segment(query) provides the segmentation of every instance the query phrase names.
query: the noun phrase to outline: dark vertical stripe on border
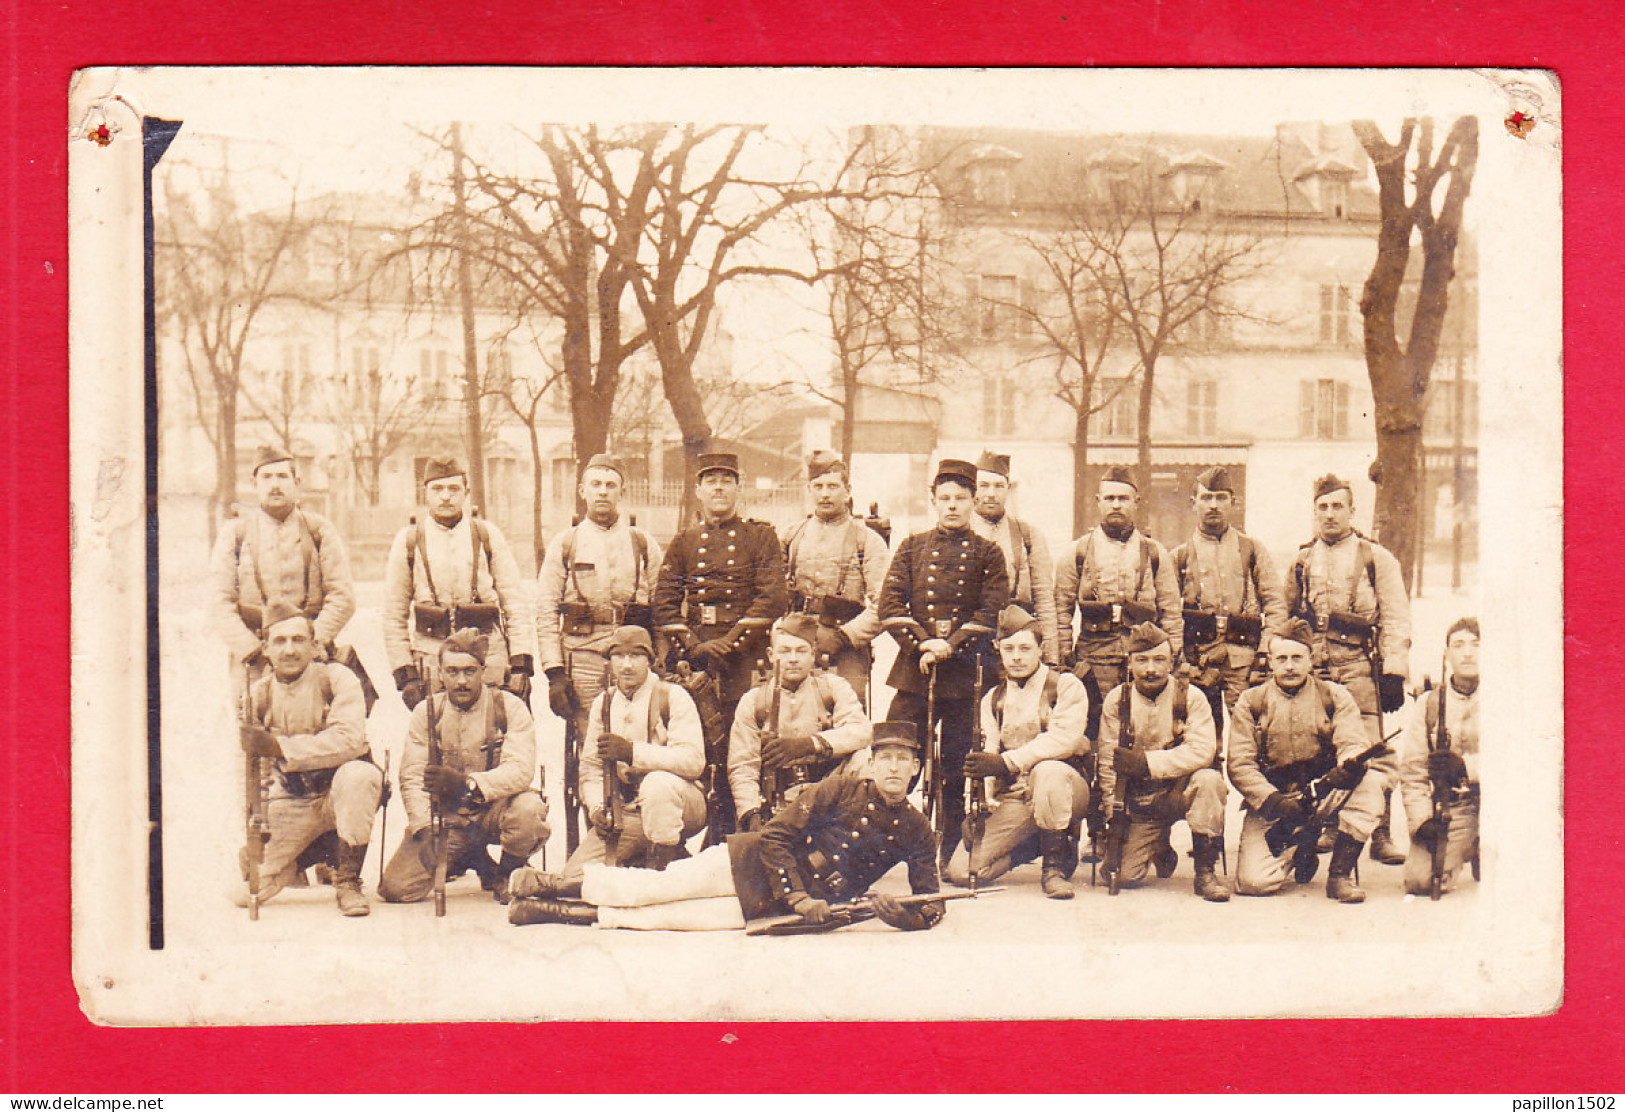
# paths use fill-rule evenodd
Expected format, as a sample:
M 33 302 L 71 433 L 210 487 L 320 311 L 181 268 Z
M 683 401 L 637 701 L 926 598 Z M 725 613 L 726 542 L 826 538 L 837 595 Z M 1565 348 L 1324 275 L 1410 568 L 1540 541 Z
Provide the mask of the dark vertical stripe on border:
M 179 131 L 183 123 L 144 116 L 142 123 L 143 151 L 144 321 L 144 451 L 146 528 L 145 547 L 146 569 L 147 775 L 149 833 L 148 848 L 148 911 L 149 949 L 160 950 L 164 947 L 159 621 L 159 562 L 158 471 L 159 399 L 157 374 L 155 292 L 155 244 L 152 187 L 152 171 Z

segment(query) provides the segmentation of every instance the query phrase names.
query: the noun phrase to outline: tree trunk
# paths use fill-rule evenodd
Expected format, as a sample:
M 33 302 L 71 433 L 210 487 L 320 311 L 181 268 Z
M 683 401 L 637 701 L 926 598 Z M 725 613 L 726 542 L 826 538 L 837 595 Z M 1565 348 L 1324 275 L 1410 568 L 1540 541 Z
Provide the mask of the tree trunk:
M 1072 501 L 1073 537 L 1081 536 L 1085 532 L 1089 509 L 1089 493 L 1086 481 L 1088 455 L 1090 410 L 1087 404 L 1074 408 L 1075 418 L 1073 445 L 1073 463 L 1074 471 Z M 1083 397 L 1089 398 L 1086 390 Z
M 1151 493 L 1152 467 L 1151 453 L 1152 441 L 1151 419 L 1154 396 L 1155 360 L 1144 361 L 1139 391 L 1137 418 L 1137 458 L 1135 474 L 1142 507 Z M 1142 530 L 1149 531 L 1150 522 L 1141 522 Z
M 840 425 L 840 453 L 850 475 L 856 424 L 856 408 L 858 401 L 859 385 L 857 373 L 848 366 L 842 366 L 843 383 Z
M 231 515 L 237 496 L 236 482 L 237 450 L 237 416 L 234 401 L 221 394 L 218 412 L 219 423 L 216 441 L 216 466 L 217 470 L 212 521 L 221 522 Z
M 1374 529 L 1380 541 L 1400 562 L 1408 590 L 1412 581 L 1418 540 L 1419 496 L 1423 486 L 1423 446 L 1421 425 L 1417 423 L 1405 428 L 1386 428 L 1379 424 L 1377 435 L 1378 458 L 1381 462 L 1381 481 L 1377 487 L 1374 515 Z
M 465 447 L 472 504 L 482 512 L 486 510 L 481 394 L 470 259 L 467 242 L 462 242 L 457 254 L 458 283 L 464 353 L 463 398 L 465 422 Z M 454 203 L 458 217 L 457 234 L 462 241 L 468 236 L 463 168 L 463 153 L 460 123 L 452 123 L 451 140 L 454 161 L 453 180 Z
M 533 466 L 532 535 L 532 546 L 536 556 L 537 567 L 540 568 L 545 549 L 543 530 L 543 495 L 545 478 L 543 459 L 536 424 L 535 406 L 531 408 L 531 419 L 527 424 Z

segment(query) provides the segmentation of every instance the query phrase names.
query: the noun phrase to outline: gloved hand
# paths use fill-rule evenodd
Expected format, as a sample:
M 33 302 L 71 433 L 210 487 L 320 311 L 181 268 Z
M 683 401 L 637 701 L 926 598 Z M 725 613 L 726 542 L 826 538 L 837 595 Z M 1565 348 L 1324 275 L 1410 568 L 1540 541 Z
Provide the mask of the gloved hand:
M 629 765 L 633 760 L 633 742 L 619 735 L 606 733 L 599 736 L 597 746 L 598 756 L 603 763 L 617 762 Z
M 792 911 L 799 915 L 807 922 L 815 924 L 821 924 L 829 921 L 831 914 L 831 908 L 826 901 L 803 894 L 795 899 L 791 906 Z
M 424 788 L 445 807 L 455 808 L 463 802 L 468 793 L 467 780 L 464 774 L 444 765 L 427 765 L 424 770 Z
M 831 658 L 845 649 L 851 646 L 852 642 L 844 630 L 838 627 L 820 627 L 816 635 L 816 651 L 819 656 L 826 659 Z
M 317 662 L 330 662 L 337 659 L 336 645 L 331 641 L 322 641 L 318 640 L 315 644 Z
M 1430 817 L 1421 824 L 1411 837 L 1411 842 L 1431 852 L 1442 834 L 1441 825 L 1436 819 Z
M 534 673 L 533 658 L 528 654 L 516 654 L 510 658 L 506 689 L 528 705 L 532 686 L 532 677 Z
M 690 660 L 702 667 L 710 668 L 720 666 L 725 663 L 733 648 L 732 644 L 725 638 L 714 638 L 695 645 L 688 653 Z
M 611 832 L 613 824 L 613 814 L 608 806 L 601 806 L 590 811 L 588 818 L 590 823 L 602 836 Z
M 1308 813 L 1301 800 L 1293 796 L 1288 796 L 1280 792 L 1273 792 L 1265 800 L 1260 810 L 1261 815 L 1267 820 L 1300 822 L 1307 817 Z
M 251 668 L 257 668 L 266 664 L 267 660 L 263 652 L 263 646 L 257 644 L 243 659 L 243 664 Z
M 974 778 L 995 777 L 1003 779 L 1011 779 L 1014 775 L 1004 757 L 1000 754 L 984 751 L 974 751 L 967 754 L 963 766 L 965 776 Z
M 926 929 L 929 925 L 920 907 L 901 904 L 896 898 L 883 894 L 876 894 L 871 897 L 877 918 L 896 929 L 908 931 Z
M 800 759 L 817 755 L 819 751 L 815 737 L 789 734 L 788 736 L 770 737 L 763 743 L 761 756 L 764 769 L 782 767 Z
M 394 670 L 394 679 L 398 690 L 408 710 L 413 710 L 428 695 L 428 688 L 415 665 L 406 665 Z
M 1131 823 L 1130 818 L 1125 809 L 1114 812 L 1107 823 L 1107 833 L 1109 837 L 1126 839 Z
M 1107 823 L 1103 811 L 1092 809 L 1085 813 L 1085 829 L 1088 836 L 1091 840 L 1099 839 L 1106 831 Z
M 738 830 L 742 833 L 752 833 L 757 831 L 764 825 L 760 809 L 751 809 L 739 817 L 738 824 Z
M 1134 778 L 1148 778 L 1150 774 L 1148 760 L 1145 753 L 1119 746 L 1113 750 L 1113 767 L 1119 774 Z
M 280 759 L 283 755 L 275 736 L 266 728 L 258 726 L 240 726 L 240 744 L 244 753 L 257 758 Z
M 1394 713 L 1402 708 L 1405 696 L 1405 678 L 1399 675 L 1383 674 L 1379 679 L 1379 696 L 1382 713 Z
M 1467 778 L 1467 770 L 1463 758 L 1453 750 L 1438 750 L 1428 753 L 1428 770 L 1430 779 L 1449 787 L 1453 787 Z
M 556 716 L 568 722 L 574 718 L 577 710 L 575 695 L 565 668 L 561 666 L 555 666 L 547 669 L 545 673 L 549 690 L 549 706 Z
M 1341 763 L 1328 774 L 1325 781 L 1326 785 L 1333 790 L 1352 790 L 1357 787 L 1367 771 L 1362 767 L 1351 762 L 1346 761 Z

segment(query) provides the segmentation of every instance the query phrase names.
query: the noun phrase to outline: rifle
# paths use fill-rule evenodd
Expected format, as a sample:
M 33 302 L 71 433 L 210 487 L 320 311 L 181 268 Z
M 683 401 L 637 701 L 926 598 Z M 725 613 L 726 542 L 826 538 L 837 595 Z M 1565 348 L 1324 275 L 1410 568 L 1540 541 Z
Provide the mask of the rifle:
M 823 933 L 875 918 L 873 896 L 864 896 L 852 901 L 831 905 L 831 918 L 823 923 L 810 923 L 797 913 L 764 917 L 750 921 L 746 926 L 746 934 L 751 936 Z M 905 906 L 912 906 L 941 900 L 974 899 L 979 896 L 1003 890 L 1002 886 L 984 889 L 939 893 L 924 893 L 893 897 L 897 902 Z
M 767 740 L 779 738 L 781 728 L 782 662 L 774 661 L 771 683 L 765 689 L 770 700 L 768 721 L 765 733 L 761 739 L 764 748 Z M 764 797 L 765 818 L 770 818 L 783 804 L 786 787 L 782 781 L 782 774 L 785 770 L 776 767 L 766 774 Z M 759 750 L 759 769 L 762 763 Z
M 1442 897 L 1449 829 L 1451 818 L 1448 804 L 1452 786 L 1436 779 L 1432 785 L 1432 817 L 1436 827 L 1435 838 L 1431 849 L 1429 900 L 1436 901 Z M 1429 739 L 1429 752 L 1449 751 L 1450 743 L 1446 718 L 1446 696 L 1448 681 L 1446 670 L 1448 658 L 1441 661 L 1441 676 L 1438 693 L 1436 726 L 1433 737 Z
M 1129 823 L 1126 805 L 1126 786 L 1128 777 L 1118 771 L 1114 778 L 1112 807 L 1107 829 L 1107 843 L 1104 867 L 1108 882 L 1108 894 L 1114 896 L 1119 893 L 1123 853 Z M 1128 683 L 1121 684 L 1119 745 L 1132 749 L 1134 742 L 1131 689 Z
M 387 809 L 392 793 L 389 776 L 391 753 L 387 748 L 384 752 L 384 762 L 382 768 L 382 784 L 379 807 L 381 825 L 379 841 L 379 885 L 383 885 L 387 832 Z
M 694 703 L 700 720 L 706 763 L 702 781 L 708 815 L 714 820 L 720 809 L 719 781 L 727 777 L 726 759 L 728 722 L 721 709 L 721 680 L 705 669 L 694 669 L 688 661 L 679 659 L 674 669 L 664 677 L 667 682 L 679 684 L 689 693 Z M 707 823 L 706 847 L 720 843 L 717 821 Z
M 1266 833 L 1266 842 L 1272 856 L 1279 856 L 1291 845 L 1296 845 L 1294 856 L 1294 876 L 1299 884 L 1309 883 L 1318 869 L 1318 844 L 1320 833 L 1326 822 L 1335 816 L 1352 794 L 1353 788 L 1333 788 L 1330 781 L 1351 777 L 1355 771 L 1363 772 L 1369 761 L 1390 751 L 1391 735 L 1285 794 L 1313 806 L 1312 813 L 1297 826 L 1287 822 L 1276 822 Z
M 539 777 L 539 794 L 545 809 L 547 803 L 547 777 L 545 764 L 540 764 L 538 769 Z M 540 844 L 542 872 L 548 871 L 547 854 L 547 841 L 545 837 Z M 575 824 L 571 821 L 572 832 Z
M 927 695 L 927 710 L 923 751 L 922 784 L 924 795 L 924 814 L 934 831 L 942 819 L 940 761 L 940 746 L 935 714 L 937 667 L 934 662 L 928 666 Z M 939 841 L 942 832 L 938 829 Z
M 619 762 L 607 760 L 603 762 L 602 782 L 603 790 L 605 825 L 600 834 L 605 846 L 605 862 L 613 866 L 617 863 L 618 840 L 625 824 L 618 774 Z M 606 688 L 605 699 L 605 716 L 607 725 L 610 693 Z
M 580 838 L 579 825 L 581 806 L 579 790 L 581 737 L 577 724 L 577 715 L 573 713 L 565 719 L 563 800 L 565 815 L 566 852 L 573 855 L 578 847 Z M 573 654 L 567 654 L 565 663 L 566 681 L 570 689 L 572 710 L 575 706 L 575 690 L 573 680 Z
M 436 917 L 444 917 L 446 913 L 446 888 L 449 859 L 449 834 L 446 828 L 443 804 L 436 796 L 430 795 L 431 808 L 430 831 L 434 862 L 432 887 Z M 439 740 L 439 721 L 436 706 L 435 695 L 432 691 L 427 697 L 428 764 L 440 765 L 442 757 Z
M 965 799 L 963 827 L 967 858 L 974 858 L 976 845 L 981 841 L 991 809 L 985 778 L 966 775 L 964 789 Z M 979 651 L 975 657 L 975 689 L 979 700 L 973 703 L 973 728 L 971 752 L 981 752 L 985 745 L 979 701 L 984 679 L 984 657 Z M 976 891 L 978 878 L 976 870 L 967 864 L 972 893 Z
M 245 861 L 248 889 L 248 912 L 251 921 L 258 921 L 261 883 L 260 872 L 270 835 L 267 795 L 260 758 L 251 754 L 245 754 Z M 242 695 L 240 721 L 242 725 L 256 725 L 252 704 L 252 669 L 245 662 L 244 669 L 245 682 Z

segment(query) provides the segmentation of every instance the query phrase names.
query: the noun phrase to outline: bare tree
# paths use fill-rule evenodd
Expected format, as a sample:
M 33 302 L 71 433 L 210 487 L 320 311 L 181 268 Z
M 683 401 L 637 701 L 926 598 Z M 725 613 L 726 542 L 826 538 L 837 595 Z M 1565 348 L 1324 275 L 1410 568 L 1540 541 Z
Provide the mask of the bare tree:
M 286 206 L 274 212 L 242 213 L 224 175 L 209 189 L 190 193 L 176 184 L 180 175 L 172 170 L 166 177 L 165 198 L 156 234 L 158 315 L 174 327 L 197 418 L 214 452 L 215 482 L 209 504 L 211 533 L 236 498 L 237 428 L 243 392 L 246 348 L 259 317 L 274 297 L 279 271 L 309 232 L 308 222 L 301 217 L 296 192 L 291 190 Z
M 371 507 L 381 504 L 381 473 L 384 462 L 435 417 L 444 403 L 434 382 L 423 382 L 414 374 L 399 371 L 396 360 L 386 360 L 380 347 L 358 346 L 352 349 L 351 363 L 328 380 L 329 410 L 335 420 L 355 477 Z
M 844 188 L 796 214 L 816 268 L 824 274 L 819 293 L 834 357 L 830 375 L 804 375 L 803 385 L 839 411 L 837 445 L 850 466 L 861 389 L 867 384 L 883 380 L 895 385 L 921 385 L 933 382 L 958 358 L 952 340 L 960 304 L 949 288 L 951 228 L 934 212 L 941 202 L 936 180 L 941 158 L 928 165 L 898 129 L 865 126 L 852 131 Z
M 1470 190 L 1478 155 L 1477 117 L 1463 116 L 1454 122 L 1435 158 L 1433 152 L 1433 119 L 1405 119 L 1397 143 L 1388 143 L 1373 120 L 1354 121 L 1354 131 L 1374 164 L 1379 188 L 1380 221 L 1376 259 L 1361 296 L 1366 364 L 1374 396 L 1380 482 L 1378 486 L 1374 523 L 1379 539 L 1399 558 L 1408 588 L 1413 579 L 1423 475 L 1422 429 L 1426 397 L 1445 321 L 1464 204 Z M 1421 240 L 1422 268 L 1406 342 L 1402 347 L 1398 338 L 1401 296 L 1415 239 Z M 1440 183 L 1446 183 L 1442 200 L 1437 199 Z
M 1110 178 L 1104 187 L 1085 197 L 1069 218 L 1070 230 L 1088 246 L 1082 257 L 1094 283 L 1111 291 L 1107 304 L 1134 356 L 1138 367 L 1137 480 L 1142 490 L 1150 490 L 1152 432 L 1151 421 L 1159 359 L 1189 337 L 1198 324 L 1249 316 L 1226 292 L 1259 272 L 1266 263 L 1259 235 L 1233 230 L 1213 205 L 1203 207 L 1200 185 L 1185 197 L 1170 195 L 1153 152 L 1147 151 L 1133 169 Z

